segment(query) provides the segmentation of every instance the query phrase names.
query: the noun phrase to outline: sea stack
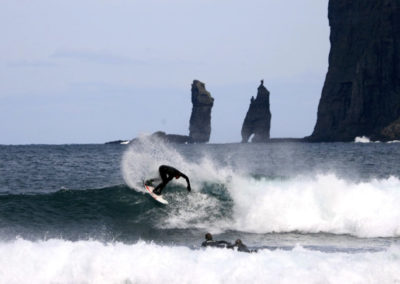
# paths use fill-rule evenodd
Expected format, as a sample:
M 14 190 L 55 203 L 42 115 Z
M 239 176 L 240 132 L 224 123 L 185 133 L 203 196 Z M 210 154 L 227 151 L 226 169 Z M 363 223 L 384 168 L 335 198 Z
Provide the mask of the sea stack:
M 318 109 L 317 121 L 313 133 L 308 139 L 312 141 L 353 141 L 358 136 L 366 136 L 373 140 L 400 140 L 400 0 L 329 0 L 328 14 L 331 31 L 330 37 L 331 47 L 329 58 L 329 67 Z
M 193 106 L 190 121 L 189 132 L 190 130 L 189 136 L 192 143 L 205 143 L 209 141 L 211 132 L 211 111 L 213 106 L 214 100 L 209 92 L 205 88 L 205 84 L 195 79 L 192 84 L 191 93 Z
M 256 98 L 255 100 L 253 96 L 251 99 L 250 105 L 243 124 L 241 132 L 242 138 L 242 143 L 247 143 L 251 135 L 255 134 L 254 135 L 251 142 L 267 142 L 270 137 L 270 130 L 271 116 L 269 98 L 270 93 L 265 87 L 262 79 L 258 90 Z

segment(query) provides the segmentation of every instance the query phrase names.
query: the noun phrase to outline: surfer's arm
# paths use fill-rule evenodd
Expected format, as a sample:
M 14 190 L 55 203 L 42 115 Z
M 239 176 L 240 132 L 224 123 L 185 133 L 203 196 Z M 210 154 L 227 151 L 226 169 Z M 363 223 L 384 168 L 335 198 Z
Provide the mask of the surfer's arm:
M 186 180 L 187 184 L 187 190 L 190 191 L 191 191 L 191 189 L 190 182 L 188 177 L 182 173 L 180 174 L 181 176 L 182 177 Z

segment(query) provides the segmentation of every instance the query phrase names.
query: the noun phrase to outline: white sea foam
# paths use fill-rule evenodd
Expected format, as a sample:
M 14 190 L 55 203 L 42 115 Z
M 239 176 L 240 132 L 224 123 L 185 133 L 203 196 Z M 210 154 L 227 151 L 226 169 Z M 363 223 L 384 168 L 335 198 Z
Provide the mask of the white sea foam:
M 326 232 L 338 234 L 349 234 L 362 237 L 385 237 L 400 236 L 400 183 L 400 179 L 393 177 L 387 179 L 356 183 L 343 180 L 338 178 L 334 175 L 321 175 L 311 178 L 296 178 L 285 181 L 276 181 L 245 179 L 241 177 L 235 178 L 229 191 L 234 201 L 234 221 L 231 228 L 258 233 L 300 231 L 309 233 Z
M 371 142 L 369 138 L 365 136 L 360 136 L 362 137 L 356 137 L 354 142 L 357 143 L 369 143 Z
M 369 182 L 355 183 L 342 180 L 333 175 L 322 175 L 312 178 L 296 178 L 284 181 L 258 180 L 250 178 L 234 177 L 227 187 L 233 201 L 232 215 L 220 217 L 218 210 L 221 205 L 214 197 L 201 193 L 193 193 L 186 202 L 178 203 L 177 207 L 171 207 L 166 220 L 162 220 L 161 227 L 186 228 L 193 227 L 205 229 L 215 233 L 227 230 L 234 230 L 257 233 L 286 232 L 300 231 L 306 233 L 315 233 L 322 232 L 338 234 L 348 234 L 360 237 L 400 237 L 400 180 L 394 177 L 383 180 L 373 180 Z
M 370 139 L 369 138 L 365 136 L 360 136 L 362 137 L 356 137 L 354 142 L 357 143 L 371 143 Z M 393 141 L 389 141 L 385 142 L 390 144 L 393 143 L 400 143 L 400 140 L 391 140 Z M 374 141 L 374 143 L 380 143 L 380 141 Z
M 175 165 L 189 176 L 194 185 L 192 193 L 183 199 L 179 196 L 174 196 L 178 202 L 171 204 L 165 219 L 160 219 L 160 226 L 174 228 L 188 228 L 192 227 L 206 229 L 214 233 L 226 230 L 235 230 L 258 233 L 283 232 L 300 231 L 306 233 L 313 233 L 324 232 L 338 234 L 349 234 L 360 237 L 400 237 L 400 181 L 396 176 L 386 179 L 357 182 L 342 179 L 332 174 L 307 177 L 293 177 L 287 180 L 280 180 L 256 179 L 252 177 L 236 173 L 228 167 L 219 168 L 209 159 L 205 157 L 195 163 L 188 162 L 175 150 L 170 147 L 153 141 L 144 143 L 129 149 L 124 155 L 123 164 L 123 172 L 127 184 L 134 187 L 141 178 L 157 174 L 146 173 L 146 169 L 157 169 L 159 165 L 163 163 Z M 217 197 L 200 191 L 205 181 L 224 184 L 233 202 L 229 216 L 220 216 L 221 203 Z
M 186 247 L 176 247 L 162 246 L 140 242 L 136 244 L 111 243 L 105 244 L 95 241 L 83 241 L 71 242 L 58 239 L 35 242 L 20 239 L 10 242 L 0 242 L 0 282 L 9 284 L 18 283 L 171 283 L 398 283 L 400 279 L 400 247 L 393 246 L 384 251 L 377 252 L 343 253 L 325 253 L 297 247 L 290 251 L 276 250 L 262 250 L 257 253 L 249 254 L 226 249 L 209 248 L 202 250 L 193 250 Z
M 372 141 L 366 136 L 362 136 L 360 137 L 356 137 L 354 141 L 356 143 L 381 143 L 381 141 Z M 397 141 L 395 140 L 393 141 L 389 141 L 386 143 L 392 143 Z

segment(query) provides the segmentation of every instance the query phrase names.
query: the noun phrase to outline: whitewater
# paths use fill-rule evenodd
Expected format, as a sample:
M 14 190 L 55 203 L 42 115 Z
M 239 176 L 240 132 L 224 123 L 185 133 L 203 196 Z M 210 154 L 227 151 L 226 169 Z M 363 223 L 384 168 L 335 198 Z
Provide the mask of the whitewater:
M 131 145 L 60 145 L 0 146 L 0 283 L 267 283 L 400 283 L 400 172 L 400 143 L 299 143 L 176 145 L 143 137 Z M 185 181 L 173 180 L 162 194 L 171 203 L 167 206 L 158 205 L 146 194 L 142 185 L 144 179 L 155 177 L 160 164 L 172 165 L 187 175 L 192 183 L 192 192 L 187 193 Z M 238 238 L 257 253 L 245 253 L 230 249 L 204 248 L 200 246 L 206 232 L 212 233 L 215 239 L 233 242 Z
M 200 189 L 181 201 L 182 195 L 178 196 L 178 206 L 170 209 L 165 225 L 179 228 L 206 227 L 213 231 L 232 230 L 256 233 L 290 232 L 347 234 L 362 237 L 400 237 L 400 179 L 393 176 L 383 179 L 353 182 L 340 178 L 333 174 L 318 174 L 310 176 L 301 175 L 284 179 L 258 176 L 254 177 L 249 173 L 243 172 L 242 168 L 238 171 L 228 165 L 221 166 L 214 163 L 211 158 L 204 156 L 195 163 L 187 161 L 179 153 L 156 140 L 144 138 L 125 152 L 122 161 L 122 168 L 125 181 L 131 188 L 144 192 L 141 182 L 148 177 L 157 176 L 156 169 L 163 164 L 174 165 L 190 176 L 194 188 Z M 208 218 L 208 224 L 198 224 L 195 219 L 202 219 L 209 215 L 218 215 L 218 210 L 227 206 L 224 198 L 217 199 L 206 190 L 211 186 L 232 203 L 231 215 L 215 220 Z
M 399 247 L 391 248 L 384 252 L 348 253 L 324 253 L 305 249 L 299 246 L 291 250 L 263 250 L 255 254 L 248 254 L 225 249 L 209 248 L 205 250 L 195 250 L 185 247 L 163 246 L 142 242 L 131 245 L 119 243 L 105 244 L 95 241 L 83 241 L 73 242 L 58 240 L 41 241 L 33 243 L 21 239 L 10 243 L 0 244 L 0 277 L 3 283 L 163 283 L 326 283 L 396 283 L 399 279 L 400 268 L 398 263 L 400 255 Z

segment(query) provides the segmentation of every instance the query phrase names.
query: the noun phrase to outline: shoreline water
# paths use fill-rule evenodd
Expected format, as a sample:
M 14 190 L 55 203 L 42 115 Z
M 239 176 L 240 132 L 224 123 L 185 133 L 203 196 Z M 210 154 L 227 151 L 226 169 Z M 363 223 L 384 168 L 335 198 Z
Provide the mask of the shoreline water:
M 119 146 L 99 144 L 79 145 L 38 145 L 0 146 L 0 283 L 19 283 L 28 277 L 32 283 L 75 282 L 157 283 L 163 280 L 173 283 L 184 282 L 239 283 L 248 282 L 308 283 L 321 282 L 336 283 L 343 282 L 364 283 L 372 280 L 391 283 L 400 279 L 398 260 L 400 256 L 400 165 L 400 149 L 397 144 L 377 143 L 295 143 L 288 142 L 263 144 L 163 144 L 147 141 L 143 143 Z M 142 177 L 156 176 L 158 164 L 172 164 L 190 177 L 193 191 L 189 194 L 179 180 L 170 183 L 164 194 L 170 206 L 160 207 L 149 198 L 138 183 Z M 235 241 L 238 237 L 251 249 L 258 249 L 258 253 L 250 254 L 224 249 L 202 249 L 200 245 L 206 232 L 211 232 L 216 240 Z M 172 277 L 171 271 L 181 275 Z

